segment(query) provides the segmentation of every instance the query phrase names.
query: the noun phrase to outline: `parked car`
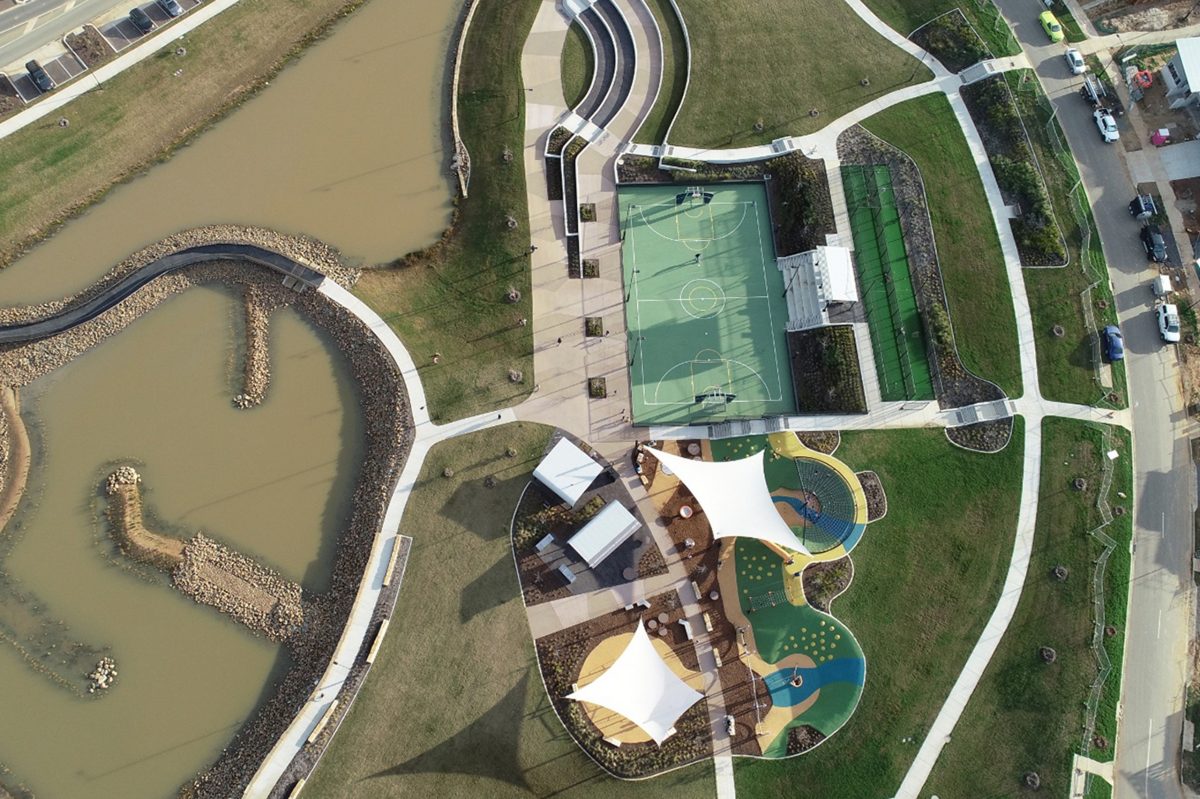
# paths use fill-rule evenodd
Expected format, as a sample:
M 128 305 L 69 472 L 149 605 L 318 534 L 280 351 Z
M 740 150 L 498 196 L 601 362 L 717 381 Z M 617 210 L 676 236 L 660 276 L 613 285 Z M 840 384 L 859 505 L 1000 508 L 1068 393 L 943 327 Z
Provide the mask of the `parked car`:
M 1119 328 L 1115 325 L 1108 325 L 1102 331 L 1102 344 L 1105 357 L 1111 362 L 1123 360 L 1124 356 L 1124 352 L 1123 337 Z
M 1163 303 L 1156 306 L 1156 316 L 1160 336 L 1165 343 L 1176 343 L 1180 341 L 1180 320 L 1177 305 L 1169 303 Z
M 1148 194 L 1140 194 L 1129 203 L 1129 213 L 1137 219 L 1143 221 L 1153 216 L 1158 212 L 1153 197 Z
M 1141 227 L 1140 238 L 1148 258 L 1157 263 L 1162 263 L 1167 260 L 1167 256 L 1165 240 L 1158 226 L 1152 224 Z
M 154 28 L 154 23 L 150 16 L 140 7 L 135 7 L 129 12 L 128 17 L 131 23 L 143 34 L 150 33 Z
M 35 60 L 30 60 L 25 66 L 31 78 L 39 90 L 44 93 L 52 90 L 56 87 L 56 83 L 39 63 Z
M 1065 37 L 1063 29 L 1056 17 L 1050 10 L 1042 12 L 1039 16 L 1039 20 L 1041 25 L 1051 42 L 1056 43 L 1063 41 Z
M 1085 73 L 1087 69 L 1082 55 L 1078 49 L 1073 48 L 1069 48 L 1064 55 L 1067 64 L 1072 74 L 1077 75 Z
M 1093 117 L 1102 138 L 1105 143 L 1112 143 L 1118 141 L 1120 137 L 1115 120 L 1111 112 L 1106 108 L 1100 108 L 1093 112 Z
M 184 13 L 183 9 L 177 0 L 156 0 L 157 5 L 167 14 L 172 17 L 178 17 Z

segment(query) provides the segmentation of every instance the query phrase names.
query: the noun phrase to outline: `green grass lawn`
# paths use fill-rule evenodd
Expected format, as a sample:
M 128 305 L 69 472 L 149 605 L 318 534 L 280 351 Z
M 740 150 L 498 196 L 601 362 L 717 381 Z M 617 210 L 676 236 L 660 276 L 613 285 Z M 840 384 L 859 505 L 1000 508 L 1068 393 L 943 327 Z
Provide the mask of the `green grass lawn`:
M 1071 756 L 1080 746 L 1085 702 L 1097 669 L 1090 645 L 1093 627 L 1092 572 L 1103 545 L 1087 532 L 1102 523 L 1096 506 L 1105 446 L 1099 427 L 1075 421 L 1049 418 L 1044 421 L 1040 502 L 1030 566 L 1017 612 L 928 782 L 926 792 L 943 796 L 1006 797 L 1022 794 L 1020 779 L 1028 770 L 1039 774 L 1042 794 L 1065 797 L 1069 792 Z M 1096 731 L 1110 742 L 1106 751 L 1092 749 L 1090 755 L 1099 760 L 1112 760 L 1128 585 L 1131 515 L 1117 518 L 1105 531 L 1118 543 L 1109 560 L 1105 586 L 1106 622 L 1115 626 L 1119 633 L 1105 643 L 1115 668 L 1105 685 Z M 1109 499 L 1120 504 L 1117 492 L 1129 493 L 1132 476 L 1128 433 L 1117 429 L 1111 445 L 1121 453 Z M 1044 664 L 1038 655 L 1041 646 L 1050 646 L 1058 653 L 1054 664 Z M 1068 567 L 1067 581 L 1059 582 L 1050 572 L 1057 565 Z M 1080 475 L 1087 480 L 1086 490 L 1076 491 L 1071 482 Z
M 664 59 L 661 86 L 655 103 L 634 138 L 638 143 L 660 144 L 665 140 L 667 132 L 683 98 L 688 78 L 688 60 L 687 43 L 680 19 L 668 0 L 648 0 L 648 6 L 657 21 L 663 41 Z
M 832 799 L 887 797 L 894 793 L 995 605 L 1011 554 L 1015 531 L 1024 441 L 1023 421 L 1018 418 L 1011 444 L 996 456 L 971 453 L 950 445 L 940 430 L 845 432 L 837 456 L 856 470 L 873 469 L 881 476 L 889 504 L 887 517 L 869 526 L 852 556 L 855 572 L 852 585 L 833 605 L 833 614 L 853 632 L 866 656 L 866 683 L 860 705 L 843 728 L 814 751 L 786 761 L 736 761 L 737 792 L 741 797 L 810 796 Z M 916 736 L 917 743 L 901 743 L 906 736 Z
M 922 25 L 940 15 L 957 8 L 961 11 L 995 56 L 1019 54 L 1020 49 L 1007 24 L 992 5 L 988 2 L 986 10 L 978 7 L 975 0 L 864 0 L 865 4 L 878 16 L 891 27 L 906 36 Z
M 784 135 L 810 133 L 859 105 L 900 88 L 931 79 L 931 71 L 871 29 L 848 5 L 817 0 L 678 0 L 692 45 L 691 81 L 671 138 L 671 144 L 710 147 L 738 147 L 765 143 Z M 820 112 L 816 118 L 808 114 L 813 107 Z M 869 86 L 859 85 L 863 77 L 869 79 Z M 755 131 L 756 122 L 761 122 L 762 131 Z
M 698 765 L 649 781 L 619 783 L 603 775 L 568 735 L 552 709 L 539 675 L 511 553 L 508 523 L 518 499 L 542 453 L 551 429 L 540 425 L 513 424 L 439 444 L 428 456 L 400 528 L 415 539 L 391 626 L 375 664 L 357 700 L 303 794 L 306 799 L 363 799 L 405 796 L 474 799 L 478 797 L 562 797 L 569 799 L 670 796 L 687 799 L 714 795 L 712 765 Z M 498 481 L 492 489 L 482 484 L 489 474 Z M 504 455 L 509 445 L 519 452 L 514 459 Z M 454 470 L 453 478 L 441 477 L 446 466 Z
M 303 49 L 314 32 L 337 20 L 343 7 L 359 5 L 345 0 L 257 0 L 251 3 L 240 3 L 221 13 L 218 18 L 186 35 L 187 65 L 182 71 L 178 60 L 166 56 L 180 44 L 169 33 L 160 38 L 162 50 L 56 112 L 4 139 L 0 151 L 0 265 L 5 265 L 72 215 L 101 198 L 116 183 L 169 154 L 178 145 L 253 94 L 262 82 Z M 62 128 L 56 123 L 61 115 L 70 119 L 70 127 Z
M 979 376 L 997 383 L 1011 398 L 1022 395 L 1015 317 L 1004 260 L 988 203 L 971 154 L 948 101 L 942 94 L 932 94 L 899 104 L 864 121 L 865 128 L 907 153 L 920 168 L 925 186 L 942 275 L 959 354 L 965 366 Z
M 1024 270 L 1026 289 L 1032 312 L 1042 394 L 1048 399 L 1085 404 L 1099 404 L 1104 394 L 1095 379 L 1092 358 L 1092 331 L 1087 327 L 1080 295 L 1091 282 L 1100 281 L 1091 294 L 1092 308 L 1098 327 L 1117 322 L 1115 305 L 1108 282 L 1106 263 L 1090 208 L 1081 189 L 1071 190 L 1078 183 L 1079 174 L 1068 149 L 1060 149 L 1051 135 L 1066 148 L 1066 141 L 1056 120 L 1047 129 L 1049 105 L 1035 77 L 1020 84 L 1020 74 L 1008 73 L 1008 78 L 1040 165 L 1055 213 L 1067 243 L 1069 262 L 1064 268 L 1029 268 Z M 1126 395 L 1125 371 L 1118 363 L 1112 369 L 1117 405 L 1123 408 Z M 1087 251 L 1081 249 L 1085 227 L 1090 229 L 1090 242 Z M 1058 338 L 1050 332 L 1056 324 L 1062 326 L 1065 334 Z M 1080 213 L 1086 221 L 1080 225 Z
M 593 50 L 582 25 L 577 22 L 570 24 L 561 55 L 561 75 L 564 97 L 568 108 L 574 108 L 582 101 L 591 83 L 595 67 Z
M 531 326 L 519 326 L 519 319 L 532 317 L 528 219 L 524 169 L 520 157 L 524 133 L 524 92 L 519 66 L 520 54 L 539 4 L 538 0 L 494 0 L 479 5 L 469 32 L 460 77 L 459 112 L 462 135 L 473 156 L 469 198 L 457 201 L 457 221 L 448 236 L 425 252 L 405 258 L 397 265 L 365 272 L 354 290 L 400 334 L 416 361 L 428 398 L 432 419 L 440 422 L 517 403 L 534 387 Z M 509 163 L 498 157 L 505 145 L 518 155 Z M 515 384 L 509 380 L 510 368 L 523 372 L 523 382 Z M 521 292 L 519 303 L 506 302 L 509 287 Z M 513 229 L 506 227 L 507 214 L 517 221 Z M 438 365 L 432 362 L 435 352 L 441 355 Z

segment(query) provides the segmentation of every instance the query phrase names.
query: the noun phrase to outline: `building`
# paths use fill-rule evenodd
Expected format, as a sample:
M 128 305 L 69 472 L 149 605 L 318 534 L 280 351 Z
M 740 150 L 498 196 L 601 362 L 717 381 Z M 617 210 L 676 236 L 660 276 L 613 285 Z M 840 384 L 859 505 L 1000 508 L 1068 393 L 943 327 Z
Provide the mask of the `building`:
M 828 307 L 834 303 L 852 303 L 858 301 L 853 262 L 848 248 L 833 246 L 818 246 L 815 250 L 778 258 L 777 265 L 784 276 L 786 297 L 789 316 L 787 330 L 801 330 L 829 324 Z
M 1195 107 L 1200 105 L 1200 93 L 1190 87 L 1190 82 L 1194 80 L 1200 90 L 1200 36 L 1177 40 L 1178 53 L 1161 70 L 1161 77 L 1166 88 L 1169 104 L 1172 109 L 1178 109 L 1190 106 Z

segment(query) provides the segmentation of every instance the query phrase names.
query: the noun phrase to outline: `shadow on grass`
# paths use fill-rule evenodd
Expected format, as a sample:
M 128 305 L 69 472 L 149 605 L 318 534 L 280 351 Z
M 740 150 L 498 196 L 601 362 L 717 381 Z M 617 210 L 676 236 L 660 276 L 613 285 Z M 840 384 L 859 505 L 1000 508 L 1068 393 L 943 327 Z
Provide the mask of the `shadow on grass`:
M 460 600 L 460 621 L 465 624 L 478 615 L 518 598 L 518 591 L 515 568 L 511 555 L 506 553 L 485 572 L 480 575 L 462 590 Z

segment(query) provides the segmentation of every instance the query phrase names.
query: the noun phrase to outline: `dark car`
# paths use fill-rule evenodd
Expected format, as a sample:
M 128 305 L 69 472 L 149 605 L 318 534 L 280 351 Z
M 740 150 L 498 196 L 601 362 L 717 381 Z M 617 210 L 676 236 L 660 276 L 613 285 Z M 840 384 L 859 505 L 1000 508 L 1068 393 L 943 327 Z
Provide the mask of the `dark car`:
M 156 0 L 157 5 L 166 13 L 172 17 L 177 17 L 183 14 L 183 9 L 177 0 Z
M 1129 214 L 1139 220 L 1144 220 L 1149 218 L 1157 213 L 1157 209 L 1153 197 L 1147 194 L 1140 194 L 1129 203 Z
M 1141 228 L 1140 235 L 1141 240 L 1148 257 L 1155 262 L 1162 263 L 1167 260 L 1167 256 L 1165 240 L 1158 226 L 1150 224 Z
M 154 23 L 150 16 L 143 10 L 139 7 L 135 7 L 129 13 L 128 17 L 131 23 L 142 33 L 150 33 L 154 27 Z
M 31 78 L 39 90 L 44 93 L 53 90 L 56 85 L 54 81 L 41 65 L 35 60 L 30 60 L 25 66 Z
M 1102 332 L 1102 341 L 1105 357 L 1111 362 L 1123 360 L 1124 356 L 1124 352 L 1123 337 L 1118 327 L 1114 325 L 1107 325 Z

